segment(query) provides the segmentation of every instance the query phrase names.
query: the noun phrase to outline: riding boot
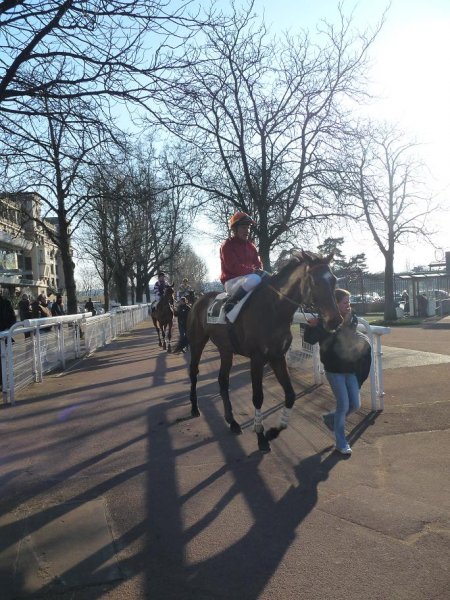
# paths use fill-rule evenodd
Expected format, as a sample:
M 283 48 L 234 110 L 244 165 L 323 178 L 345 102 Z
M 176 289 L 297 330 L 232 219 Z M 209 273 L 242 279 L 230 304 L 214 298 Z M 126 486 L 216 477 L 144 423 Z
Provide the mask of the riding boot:
M 232 296 L 227 299 L 224 305 L 224 311 L 226 314 L 231 311 L 234 307 L 248 292 L 241 286 L 237 288 L 237 289 L 232 295 Z

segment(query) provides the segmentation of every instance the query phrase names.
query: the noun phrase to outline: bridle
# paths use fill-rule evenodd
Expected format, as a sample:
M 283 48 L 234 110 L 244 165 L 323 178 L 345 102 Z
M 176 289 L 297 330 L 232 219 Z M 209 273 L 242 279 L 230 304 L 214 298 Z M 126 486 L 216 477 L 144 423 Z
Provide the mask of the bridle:
M 273 286 L 269 282 L 266 286 L 276 293 L 281 298 L 286 300 L 295 306 L 300 309 L 306 321 L 308 320 L 305 313 L 305 309 L 310 308 L 310 314 L 314 316 L 314 312 L 316 312 L 318 318 L 320 315 L 320 308 L 315 311 L 312 309 L 315 308 L 313 304 L 309 303 L 299 303 L 293 300 L 285 294 Z M 328 264 L 320 263 L 312 266 L 309 265 L 307 274 L 310 275 L 312 271 L 319 269 L 319 268 L 328 267 Z

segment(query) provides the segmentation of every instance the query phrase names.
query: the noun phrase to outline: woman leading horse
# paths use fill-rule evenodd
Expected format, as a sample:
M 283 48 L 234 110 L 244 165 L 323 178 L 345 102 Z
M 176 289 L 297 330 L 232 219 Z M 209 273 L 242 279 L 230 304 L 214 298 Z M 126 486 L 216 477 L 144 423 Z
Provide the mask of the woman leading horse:
M 199 416 L 196 388 L 199 364 L 204 347 L 209 339 L 217 346 L 220 356 L 219 387 L 224 407 L 225 419 L 233 433 L 241 433 L 241 426 L 235 421 L 229 395 L 229 377 L 234 353 L 249 357 L 251 362 L 252 398 L 255 410 L 254 427 L 257 436 L 259 449 L 264 452 L 270 451 L 270 440 L 275 438 L 288 424 L 290 413 L 296 397 L 287 368 L 285 355 L 292 341 L 291 326 L 295 311 L 301 306 L 313 304 L 321 314 L 326 329 L 334 331 L 342 322 L 334 294 L 336 280 L 329 267 L 332 256 L 324 258 L 312 253 L 300 252 L 295 256 L 276 274 L 266 277 L 256 286 L 233 325 L 211 324 L 207 322 L 207 311 L 216 294 L 211 292 L 198 300 L 190 312 L 187 330 L 191 353 L 189 372 L 191 385 L 190 396 L 192 416 Z M 271 428 L 265 435 L 262 415 L 263 393 L 263 369 L 268 362 L 285 393 L 285 404 L 277 427 Z

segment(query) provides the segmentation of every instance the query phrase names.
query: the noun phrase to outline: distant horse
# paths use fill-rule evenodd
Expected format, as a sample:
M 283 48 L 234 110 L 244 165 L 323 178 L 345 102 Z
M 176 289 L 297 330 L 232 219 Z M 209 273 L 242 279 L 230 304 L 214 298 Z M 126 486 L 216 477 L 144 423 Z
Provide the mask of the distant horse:
M 265 277 L 249 298 L 233 325 L 207 324 L 207 311 L 216 296 L 215 292 L 207 293 L 195 303 L 189 314 L 187 331 L 191 354 L 189 372 L 191 386 L 190 390 L 191 412 L 192 417 L 200 416 L 196 389 L 199 363 L 204 348 L 209 338 L 218 347 L 221 361 L 218 379 L 225 415 L 225 419 L 233 433 L 241 434 L 241 428 L 234 418 L 229 395 L 229 377 L 234 353 L 250 357 L 253 395 L 252 399 L 255 410 L 254 429 L 257 435 L 259 449 L 263 452 L 270 451 L 270 441 L 278 436 L 281 430 L 287 428 L 290 414 L 296 397 L 287 368 L 285 355 L 292 341 L 291 325 L 295 311 L 303 305 L 313 305 L 321 313 L 326 329 L 335 330 L 342 322 L 334 294 L 336 279 L 328 267 L 333 255 L 325 258 L 312 253 L 302 251 L 295 254 L 278 273 Z M 273 427 L 264 433 L 262 412 L 263 396 L 263 371 L 265 363 L 269 363 L 284 391 L 285 403 L 278 427 Z
M 158 335 L 159 344 L 170 353 L 171 351 L 171 338 L 174 314 L 174 285 L 170 286 L 167 286 L 163 296 L 157 304 L 155 309 L 152 312 L 152 319 Z M 167 336 L 168 343 L 166 347 L 166 334 Z

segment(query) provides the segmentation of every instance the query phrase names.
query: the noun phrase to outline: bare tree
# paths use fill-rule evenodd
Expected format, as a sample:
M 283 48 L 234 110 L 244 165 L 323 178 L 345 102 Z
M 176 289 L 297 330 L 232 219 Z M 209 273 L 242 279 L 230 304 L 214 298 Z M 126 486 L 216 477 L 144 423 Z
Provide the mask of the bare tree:
M 340 170 L 344 192 L 352 205 L 365 220 L 376 244 L 385 258 L 385 303 L 384 316 L 385 320 L 396 320 L 396 314 L 394 302 L 394 257 L 397 244 L 405 242 L 412 236 L 430 237 L 431 232 L 427 227 L 427 217 L 437 207 L 433 205 L 433 198 L 426 188 L 423 163 L 415 155 L 417 144 L 410 141 L 393 125 L 377 125 L 369 123 L 358 128 L 352 137 L 347 138 L 345 146 L 346 159 Z
M 191 147 L 182 166 L 186 184 L 202 192 L 204 200 L 210 202 L 210 211 L 217 219 L 238 209 L 251 213 L 257 221 L 256 230 L 260 253 L 266 269 L 270 269 L 270 251 L 289 239 L 300 236 L 306 227 L 337 214 L 334 199 L 327 191 L 330 183 L 330 161 L 335 151 L 335 139 L 341 135 L 346 117 L 343 101 L 361 96 L 367 62 L 367 53 L 381 26 L 376 24 L 372 33 L 353 34 L 351 20 L 342 15 L 338 27 L 324 22 L 318 34 L 320 42 L 316 43 L 305 33 L 276 40 L 270 37 L 264 25 L 257 22 L 252 15 L 253 2 L 247 10 L 234 13 L 232 24 L 224 28 L 221 24 L 206 26 L 204 30 L 206 41 L 200 50 L 201 60 L 193 61 L 199 51 L 198 47 L 191 47 L 188 56 L 191 64 L 178 77 L 178 86 L 160 98 L 163 124 Z
M 108 163 L 100 163 L 95 170 L 95 176 L 90 189 L 93 199 L 84 230 L 87 238 L 93 240 L 89 252 L 95 260 L 105 285 L 114 280 L 121 304 L 126 304 L 128 283 L 135 290 L 137 302 L 143 301 L 144 292 L 149 299 L 148 286 L 150 279 L 161 269 L 171 268 L 181 245 L 184 232 L 188 229 L 185 206 L 184 190 L 172 185 L 169 174 L 164 169 L 167 160 L 160 162 L 151 148 L 134 150 L 129 146 L 123 154 L 119 153 Z
M 2 44 L 0 60 L 0 113 L 24 115 L 40 108 L 33 106 L 33 100 L 44 96 L 51 99 L 62 99 L 86 97 L 99 98 L 113 97 L 120 100 L 145 101 L 156 89 L 163 90 L 168 81 L 165 74 L 185 64 L 183 45 L 204 23 L 197 14 L 187 12 L 192 0 L 177 2 L 169 0 L 116 0 L 109 2 L 98 0 L 5 0 L 0 3 L 0 25 Z
M 22 191 L 39 191 L 43 206 L 40 214 L 30 211 L 24 215 L 26 219 L 31 219 L 39 223 L 60 251 L 64 274 L 68 312 L 72 314 L 77 312 L 76 288 L 71 243 L 71 238 L 84 214 L 89 199 L 84 192 L 84 182 L 86 171 L 90 164 L 96 164 L 94 156 L 102 145 L 108 144 L 112 138 L 110 129 L 99 118 L 96 105 L 85 99 L 53 100 L 43 97 L 40 101 L 40 115 L 24 115 L 21 120 L 3 118 L 3 128 L 8 134 L 7 144 L 9 157 L 15 158 L 9 170 L 10 176 L 9 183 Z M 57 224 L 56 230 L 53 225 L 54 219 Z
M 207 267 L 205 261 L 199 256 L 195 252 L 189 243 L 181 246 L 175 261 L 176 266 L 174 270 L 174 280 L 177 285 L 181 283 L 183 278 L 188 278 L 189 284 L 194 290 L 201 290 L 206 280 L 207 272 Z

